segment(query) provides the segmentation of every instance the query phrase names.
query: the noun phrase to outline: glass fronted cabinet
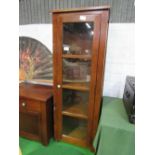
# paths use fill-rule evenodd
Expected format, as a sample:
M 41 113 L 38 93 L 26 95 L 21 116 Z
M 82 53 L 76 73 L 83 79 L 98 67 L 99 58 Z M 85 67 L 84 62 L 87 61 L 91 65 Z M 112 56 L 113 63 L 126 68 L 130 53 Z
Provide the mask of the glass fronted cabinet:
M 99 116 L 100 105 L 102 97 L 102 92 L 104 72 L 104 63 L 105 59 L 107 34 L 109 17 L 109 7 L 106 6 L 102 7 L 88 8 L 84 9 L 60 10 L 53 11 L 53 50 L 54 72 L 54 135 L 56 140 L 61 140 L 78 145 L 86 147 L 92 147 L 92 142 L 96 132 Z

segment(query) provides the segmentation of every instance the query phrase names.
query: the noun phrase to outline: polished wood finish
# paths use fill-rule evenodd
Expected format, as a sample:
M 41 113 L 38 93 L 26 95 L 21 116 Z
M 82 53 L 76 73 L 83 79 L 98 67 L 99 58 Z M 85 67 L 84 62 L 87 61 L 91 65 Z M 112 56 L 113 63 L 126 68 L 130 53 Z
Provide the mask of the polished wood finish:
M 64 83 L 66 84 L 62 84 L 62 88 L 75 90 L 88 91 L 89 91 L 89 87 L 87 83 Z
M 33 99 L 45 102 L 46 101 L 51 97 L 51 94 L 53 94 L 53 87 L 51 86 L 46 86 L 35 84 L 21 83 L 19 86 L 20 91 L 19 92 L 20 97 L 24 97 L 25 99 L 25 97 L 31 99 Z
M 78 8 L 66 9 L 62 9 L 64 10 L 60 9 L 51 11 L 49 12 L 56 13 L 62 13 L 75 12 L 80 12 L 84 11 L 82 12 L 87 11 L 91 11 L 102 10 L 100 11 L 105 10 L 109 10 L 110 8 L 110 6 L 108 5 L 104 5 L 106 6 L 102 6 L 90 7 Z
M 95 98 L 94 111 L 94 115 L 93 117 L 95 121 L 93 121 L 92 131 L 91 136 L 92 134 L 92 141 L 95 136 L 97 129 L 99 118 L 99 116 L 100 106 L 103 94 L 104 74 L 105 65 L 106 51 L 107 44 L 108 30 L 109 17 L 109 13 L 108 11 L 104 13 L 103 13 L 101 17 L 101 33 L 100 37 L 99 50 L 98 60 L 97 69 L 98 67 L 96 83 Z
M 65 142 L 68 142 L 72 144 L 84 147 L 88 147 L 88 146 L 87 142 L 76 138 L 71 137 L 66 135 L 62 135 L 62 136 L 61 140 Z
M 40 121 L 40 117 L 41 117 L 39 112 L 23 111 L 21 112 L 19 112 L 19 124 L 20 132 L 20 136 L 26 137 L 26 138 L 35 140 L 40 141 L 41 141 L 41 129 L 40 131 L 41 127 L 39 121 Z
M 73 117 L 78 118 L 88 119 L 88 113 L 87 104 L 83 104 L 82 103 L 78 104 L 74 104 L 71 106 L 67 106 L 63 107 L 63 109 L 62 114 L 65 115 Z
M 79 59 L 81 59 L 90 60 L 91 58 L 91 56 L 89 55 L 77 55 L 67 54 L 63 54 L 62 57 L 65 58 Z
M 44 145 L 48 145 L 50 137 L 52 136 L 53 129 L 52 128 L 53 119 L 52 112 L 53 114 L 52 110 L 53 102 L 52 103 L 53 90 L 51 86 L 44 86 L 31 84 L 25 83 L 21 83 L 19 86 L 19 135 L 33 140 L 41 141 Z
M 31 111 L 29 110 L 34 111 L 40 112 L 41 110 L 41 105 L 37 103 L 39 102 L 33 99 L 30 100 L 30 99 L 22 97 L 20 97 L 19 102 L 19 110 L 22 111 Z M 23 105 L 24 104 L 26 105 Z
M 53 45 L 54 53 L 53 57 L 54 65 L 54 122 L 54 136 L 56 140 L 63 140 L 73 144 L 91 148 L 93 150 L 92 144 L 96 131 L 98 123 L 100 107 L 101 100 L 102 96 L 102 92 L 104 72 L 105 56 L 107 36 L 109 17 L 109 7 L 104 6 L 102 7 L 97 7 L 81 9 L 61 10 L 57 10 L 53 12 Z M 92 46 L 91 55 L 73 54 L 64 54 L 62 50 L 63 38 L 63 23 L 79 23 L 82 22 L 93 22 L 94 23 Z M 67 59 L 72 59 L 87 60 L 91 61 L 90 80 L 89 82 L 77 83 L 79 82 L 67 82 L 63 81 L 63 77 L 62 73 L 63 65 L 62 59 Z M 63 93 L 64 89 L 73 90 L 77 90 L 83 92 L 88 92 L 89 96 L 88 103 L 86 109 L 81 106 L 84 106 L 79 104 L 75 105 L 68 107 L 63 108 Z M 84 120 L 87 122 L 87 126 L 77 126 L 74 130 L 67 134 L 61 133 L 64 129 L 63 122 L 63 116 Z M 82 21 L 79 18 L 81 15 L 87 17 Z

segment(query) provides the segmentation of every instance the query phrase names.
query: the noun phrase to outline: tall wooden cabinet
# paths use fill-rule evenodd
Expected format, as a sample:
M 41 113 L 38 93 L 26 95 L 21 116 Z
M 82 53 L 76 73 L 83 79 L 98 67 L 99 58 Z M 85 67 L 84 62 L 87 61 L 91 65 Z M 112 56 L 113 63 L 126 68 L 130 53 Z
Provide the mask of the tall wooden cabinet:
M 56 10 L 52 12 L 53 26 L 53 44 L 54 78 L 54 135 L 56 140 L 62 140 L 74 144 L 86 147 L 91 147 L 93 139 L 95 135 L 98 123 L 101 99 L 102 99 L 102 94 L 104 71 L 106 48 L 107 36 L 109 17 L 109 6 L 104 6 L 102 7 L 97 7 L 81 9 L 61 10 Z

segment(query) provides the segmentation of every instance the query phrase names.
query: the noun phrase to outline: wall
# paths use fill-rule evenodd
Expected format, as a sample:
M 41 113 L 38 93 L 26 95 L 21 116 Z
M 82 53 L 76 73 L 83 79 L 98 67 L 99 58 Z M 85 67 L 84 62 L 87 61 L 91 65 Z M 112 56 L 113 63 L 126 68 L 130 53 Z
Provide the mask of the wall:
M 105 78 L 104 95 L 118 97 L 122 98 L 124 89 L 126 75 L 134 75 L 134 69 L 135 65 L 134 56 L 134 24 L 110 24 L 108 38 L 107 50 L 106 63 Z
M 132 22 L 131 24 L 127 23 L 122 24 L 118 23 L 110 23 L 109 28 L 108 38 L 107 51 L 106 62 L 105 75 L 104 90 L 103 95 L 107 96 L 118 97 L 122 97 L 124 89 L 125 79 L 126 75 L 134 75 L 134 64 L 135 66 L 134 59 L 134 25 Z M 52 52 L 52 25 L 50 24 L 37 24 L 35 25 L 24 25 L 19 27 L 19 35 L 22 36 L 28 36 L 37 39 L 47 46 Z
M 49 14 L 49 10 L 59 9 L 74 8 L 96 6 L 106 5 L 110 5 L 111 7 L 111 9 L 110 14 L 111 12 L 110 18 L 110 22 L 113 23 L 133 23 L 135 20 L 135 9 L 134 4 L 135 0 L 20 0 L 19 3 L 19 21 L 20 25 L 28 24 L 45 23 L 51 23 L 51 15 Z

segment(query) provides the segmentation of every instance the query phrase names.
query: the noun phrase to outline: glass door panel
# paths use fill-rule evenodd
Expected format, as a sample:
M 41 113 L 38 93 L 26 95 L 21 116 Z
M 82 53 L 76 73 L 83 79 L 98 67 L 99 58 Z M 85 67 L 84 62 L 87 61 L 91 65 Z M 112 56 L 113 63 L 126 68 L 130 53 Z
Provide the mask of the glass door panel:
M 66 116 L 63 116 L 63 129 L 62 134 L 70 137 L 80 139 L 85 140 L 87 136 L 87 122 L 88 121 L 79 119 Z
M 74 55 L 84 55 L 88 56 L 91 55 L 92 51 L 92 46 L 93 36 L 94 32 L 93 31 L 94 27 L 93 22 L 78 22 L 76 23 L 64 23 L 63 26 L 63 54 Z
M 73 117 L 79 118 L 88 119 L 88 104 L 89 94 L 88 92 L 84 92 L 80 91 L 67 89 L 63 89 L 63 108 L 62 106 L 63 112 L 62 110 L 63 115 L 67 115 Z
M 63 61 L 63 83 L 83 83 L 88 85 L 90 82 L 90 77 L 91 61 L 90 61 L 86 59 L 85 60 L 81 59 L 64 58 Z
M 92 57 L 93 53 L 92 50 L 93 46 L 94 28 L 94 22 L 64 22 L 62 29 L 63 30 L 62 37 L 62 91 L 63 95 L 62 102 L 62 134 L 74 138 L 81 139 L 85 141 L 87 140 L 88 122 L 88 113 L 90 89 L 91 77 L 91 71 Z

